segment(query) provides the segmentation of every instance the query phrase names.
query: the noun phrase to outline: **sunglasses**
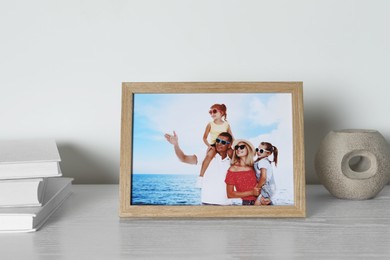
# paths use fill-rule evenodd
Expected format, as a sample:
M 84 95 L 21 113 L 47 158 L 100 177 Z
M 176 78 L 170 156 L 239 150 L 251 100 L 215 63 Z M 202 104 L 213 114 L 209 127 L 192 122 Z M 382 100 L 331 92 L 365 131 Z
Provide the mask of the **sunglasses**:
M 213 110 L 209 110 L 209 114 L 215 114 L 219 112 L 217 109 L 211 109 Z
M 267 151 L 268 153 L 269 151 L 268 150 L 256 148 L 256 150 L 255 148 L 256 152 L 258 152 L 263 153 Z
M 230 144 L 230 142 L 223 140 L 219 139 L 218 137 L 216 140 L 216 143 L 224 145 Z
M 244 145 L 237 145 L 233 148 L 236 150 L 240 149 L 241 150 L 245 149 L 247 147 Z

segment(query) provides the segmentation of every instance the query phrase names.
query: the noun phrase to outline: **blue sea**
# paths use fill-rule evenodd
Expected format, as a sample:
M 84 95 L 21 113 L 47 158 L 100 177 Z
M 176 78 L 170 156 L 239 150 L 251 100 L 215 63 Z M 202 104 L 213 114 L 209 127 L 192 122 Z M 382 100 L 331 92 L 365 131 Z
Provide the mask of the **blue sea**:
M 197 176 L 195 175 L 159 174 L 132 174 L 132 205 L 201 205 L 200 194 L 200 189 L 195 188 Z
M 186 174 L 181 175 L 173 174 L 132 174 L 132 199 L 131 204 L 134 205 L 201 205 L 200 194 L 201 190 L 195 187 L 197 176 Z M 290 189 L 279 187 L 273 201 L 275 205 L 293 205 L 293 196 Z M 241 201 L 239 198 L 237 201 Z

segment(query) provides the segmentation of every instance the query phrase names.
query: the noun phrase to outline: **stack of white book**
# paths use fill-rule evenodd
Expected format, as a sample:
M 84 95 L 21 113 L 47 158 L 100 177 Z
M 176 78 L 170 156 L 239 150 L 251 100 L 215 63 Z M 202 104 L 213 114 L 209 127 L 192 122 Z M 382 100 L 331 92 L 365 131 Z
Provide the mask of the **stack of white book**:
M 55 141 L 51 139 L 44 139 L 42 140 L 26 140 L 0 141 L 0 232 L 30 232 L 38 230 L 71 193 L 71 178 L 63 178 L 59 163 L 61 160 Z

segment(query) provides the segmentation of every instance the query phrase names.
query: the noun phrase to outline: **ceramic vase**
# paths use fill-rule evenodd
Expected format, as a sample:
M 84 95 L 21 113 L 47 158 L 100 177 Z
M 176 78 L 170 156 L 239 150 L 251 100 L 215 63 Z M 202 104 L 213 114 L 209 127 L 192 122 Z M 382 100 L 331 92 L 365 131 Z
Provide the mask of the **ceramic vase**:
M 338 198 L 345 199 L 370 199 L 376 196 L 390 180 L 390 146 L 381 134 L 375 130 L 369 130 L 347 129 L 349 130 L 332 131 L 323 139 L 315 158 L 315 168 L 320 180 L 327 190 L 333 195 Z

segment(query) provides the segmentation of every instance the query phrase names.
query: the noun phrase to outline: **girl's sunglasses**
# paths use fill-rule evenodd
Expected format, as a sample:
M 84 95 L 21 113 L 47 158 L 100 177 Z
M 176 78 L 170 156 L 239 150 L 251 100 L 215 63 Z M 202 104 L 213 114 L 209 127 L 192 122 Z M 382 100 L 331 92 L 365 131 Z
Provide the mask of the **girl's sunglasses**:
M 215 114 L 219 112 L 217 109 L 211 109 L 213 110 L 209 110 L 209 114 Z
M 267 151 L 268 151 L 268 150 L 256 148 L 256 150 L 255 148 L 256 152 L 260 152 L 261 154 Z
M 216 143 L 221 143 L 219 144 L 225 145 L 230 144 L 230 142 L 223 140 L 222 140 L 218 138 L 216 139 Z
M 233 148 L 236 150 L 240 149 L 241 150 L 245 149 L 246 146 L 244 145 L 237 145 Z

